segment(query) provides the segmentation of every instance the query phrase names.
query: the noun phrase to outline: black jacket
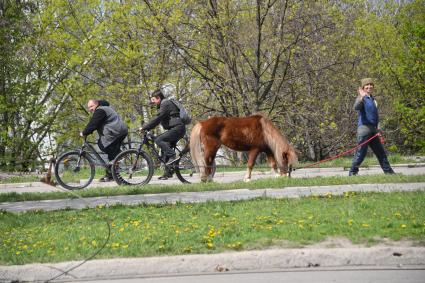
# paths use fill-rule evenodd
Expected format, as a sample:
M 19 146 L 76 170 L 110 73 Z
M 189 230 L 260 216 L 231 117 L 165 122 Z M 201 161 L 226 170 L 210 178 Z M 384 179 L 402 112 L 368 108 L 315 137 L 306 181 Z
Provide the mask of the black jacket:
M 157 115 L 152 120 L 145 124 L 142 128 L 147 131 L 151 130 L 161 123 L 162 127 L 167 130 L 172 128 L 178 125 L 184 125 L 180 118 L 180 112 L 177 106 L 168 99 L 163 99 L 157 107 L 158 108 Z

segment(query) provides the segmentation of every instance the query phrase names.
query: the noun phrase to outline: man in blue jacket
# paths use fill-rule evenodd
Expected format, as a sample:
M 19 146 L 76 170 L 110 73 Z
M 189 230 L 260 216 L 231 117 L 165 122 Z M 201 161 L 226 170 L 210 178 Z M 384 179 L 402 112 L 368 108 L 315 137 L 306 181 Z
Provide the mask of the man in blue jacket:
M 364 142 L 373 136 L 378 133 L 379 113 L 378 115 L 377 103 L 372 94 L 374 88 L 374 84 L 372 78 L 366 78 L 361 80 L 361 86 L 358 90 L 358 96 L 355 101 L 354 108 L 358 113 L 357 143 L 360 144 Z M 357 175 L 359 171 L 359 167 L 363 161 L 367 153 L 368 145 L 369 145 L 379 161 L 381 167 L 385 174 L 395 174 L 389 163 L 386 153 L 382 144 L 381 143 L 379 138 L 374 138 L 367 144 L 360 147 L 355 154 L 349 174 L 349 176 Z

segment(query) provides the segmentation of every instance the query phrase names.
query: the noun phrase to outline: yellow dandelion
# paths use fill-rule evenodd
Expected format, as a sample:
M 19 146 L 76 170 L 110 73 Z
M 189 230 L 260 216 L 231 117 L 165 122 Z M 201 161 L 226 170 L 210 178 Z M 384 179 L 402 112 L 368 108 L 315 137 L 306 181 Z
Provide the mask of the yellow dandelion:
M 192 247 L 190 246 L 186 247 L 185 247 L 183 251 L 187 253 L 191 253 L 192 251 Z

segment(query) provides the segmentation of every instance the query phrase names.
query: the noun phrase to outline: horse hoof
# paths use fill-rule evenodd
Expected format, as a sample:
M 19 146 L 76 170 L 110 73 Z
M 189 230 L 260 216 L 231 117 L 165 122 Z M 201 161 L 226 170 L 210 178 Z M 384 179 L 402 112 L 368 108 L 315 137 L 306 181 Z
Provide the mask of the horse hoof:
M 203 177 L 201 178 L 201 182 L 205 183 L 209 182 L 213 182 L 213 178 L 209 176 L 207 177 Z
M 245 181 L 246 183 L 251 181 L 251 179 L 244 179 L 244 183 Z

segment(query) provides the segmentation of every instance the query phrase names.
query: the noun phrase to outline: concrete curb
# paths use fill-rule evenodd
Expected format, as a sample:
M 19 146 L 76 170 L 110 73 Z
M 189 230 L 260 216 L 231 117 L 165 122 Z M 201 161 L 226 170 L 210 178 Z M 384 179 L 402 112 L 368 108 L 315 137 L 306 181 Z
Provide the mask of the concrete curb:
M 145 277 L 153 277 L 165 275 L 224 272 L 228 271 L 235 272 L 261 270 L 300 268 L 353 267 L 384 267 L 399 269 L 413 266 L 425 269 L 425 247 L 372 247 L 370 248 L 292 249 L 275 249 L 255 251 L 231 252 L 227 253 L 137 258 L 127 258 L 89 261 L 66 274 L 64 272 L 82 263 L 76 261 L 51 264 L 33 264 L 18 266 L 0 266 L 0 279 L 9 282 L 14 280 L 27 281 L 45 281 L 60 275 L 55 281 L 92 280 Z

